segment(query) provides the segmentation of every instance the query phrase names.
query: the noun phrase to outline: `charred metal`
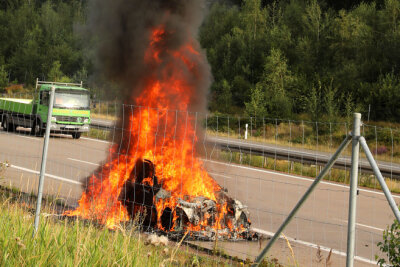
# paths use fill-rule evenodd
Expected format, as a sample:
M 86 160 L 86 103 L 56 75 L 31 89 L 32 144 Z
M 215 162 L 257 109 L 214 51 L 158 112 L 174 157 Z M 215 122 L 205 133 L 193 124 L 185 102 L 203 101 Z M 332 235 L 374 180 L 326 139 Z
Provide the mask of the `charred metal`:
M 194 197 L 186 196 L 183 198 L 177 198 L 174 208 L 166 207 L 161 209 L 161 214 L 158 214 L 156 204 L 163 206 L 164 203 L 168 203 L 172 198 L 171 193 L 163 189 L 161 184 L 155 174 L 155 165 L 149 160 L 138 159 L 131 173 L 129 178 L 125 183 L 119 196 L 119 200 L 123 203 L 127 210 L 131 220 L 137 220 L 142 229 L 146 231 L 160 231 L 166 233 L 173 238 L 181 238 L 188 230 L 187 239 L 205 240 L 226 239 L 228 240 L 255 239 L 259 238 L 256 234 L 250 230 L 251 223 L 249 219 L 249 213 L 247 207 L 238 200 L 230 198 L 226 191 L 220 191 L 216 193 L 218 199 L 214 200 L 202 196 Z

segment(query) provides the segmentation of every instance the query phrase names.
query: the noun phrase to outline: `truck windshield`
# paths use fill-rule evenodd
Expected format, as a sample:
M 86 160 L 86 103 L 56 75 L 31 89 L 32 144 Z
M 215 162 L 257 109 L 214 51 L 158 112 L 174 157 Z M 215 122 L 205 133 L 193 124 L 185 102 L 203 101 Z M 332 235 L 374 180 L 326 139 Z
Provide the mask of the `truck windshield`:
M 56 91 L 55 95 L 54 106 L 54 107 L 68 109 L 90 109 L 89 96 L 88 92 L 86 91 L 73 90 L 69 90 L 67 91 Z

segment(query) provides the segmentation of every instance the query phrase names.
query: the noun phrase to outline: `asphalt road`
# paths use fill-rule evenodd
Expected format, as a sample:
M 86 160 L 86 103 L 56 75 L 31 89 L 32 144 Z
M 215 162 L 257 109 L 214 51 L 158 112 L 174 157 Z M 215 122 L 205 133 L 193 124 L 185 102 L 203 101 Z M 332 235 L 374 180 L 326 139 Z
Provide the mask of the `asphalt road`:
M 227 190 L 231 196 L 240 200 L 249 207 L 253 229 L 267 236 L 273 234 L 311 183 L 313 179 L 249 167 L 205 160 L 204 165 L 211 175 Z M 301 266 L 318 266 L 319 257 L 317 251 L 319 245 L 322 256 L 326 258 L 329 250 L 334 249 L 331 258 L 334 266 L 345 266 L 348 201 L 348 186 L 323 181 L 311 196 L 294 220 L 284 232 L 293 248 L 296 259 Z M 64 199 L 69 205 L 75 205 L 81 194 L 81 181 L 95 170 L 106 158 L 110 143 L 99 140 L 83 138 L 74 141 L 70 136 L 52 135 L 49 146 L 49 151 L 44 192 Z M 10 133 L 0 131 L 0 161 L 10 164 L 5 173 L 1 183 L 14 186 L 29 192 L 37 190 L 38 173 L 40 166 L 43 138 L 31 137 L 24 132 Z M 374 262 L 375 254 L 379 254 L 376 244 L 382 240 L 382 231 L 393 222 L 394 217 L 381 191 L 359 189 L 357 215 L 356 266 L 371 266 Z M 230 253 L 246 258 L 254 258 L 267 241 L 266 239 L 260 242 L 221 242 L 220 246 Z M 291 253 L 285 240 L 281 239 L 272 250 L 273 256 L 279 258 L 282 263 L 290 262 Z M 395 196 L 396 203 L 400 204 L 400 196 Z M 202 246 L 210 246 L 210 243 L 203 243 Z
M 225 151 L 234 152 L 240 152 L 245 154 L 258 155 L 276 159 L 285 160 L 307 164 L 323 166 L 328 162 L 333 153 L 299 147 L 286 146 L 275 144 L 271 144 L 259 142 L 240 139 L 208 135 L 205 140 L 198 140 L 202 143 L 204 143 L 210 146 L 214 146 Z M 400 164 L 394 163 L 393 160 L 389 157 L 383 161 L 378 161 L 377 163 L 383 176 L 400 180 Z M 351 146 L 348 146 L 348 156 L 342 154 L 335 163 L 334 168 L 344 169 L 348 169 L 351 164 L 350 150 Z M 92 127 L 100 129 L 113 129 L 115 121 L 100 119 L 92 119 Z M 360 169 L 365 173 L 373 174 L 373 171 L 369 163 L 362 152 L 359 163 Z M 371 147 L 373 152 L 375 145 L 375 140 L 372 140 Z

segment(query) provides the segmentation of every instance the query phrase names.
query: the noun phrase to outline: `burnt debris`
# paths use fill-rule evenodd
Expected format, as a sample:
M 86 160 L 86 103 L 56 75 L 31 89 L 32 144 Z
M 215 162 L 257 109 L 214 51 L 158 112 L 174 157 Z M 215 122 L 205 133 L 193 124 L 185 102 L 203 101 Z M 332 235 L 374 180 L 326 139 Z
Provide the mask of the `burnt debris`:
M 189 230 L 188 239 L 205 240 L 225 239 L 232 240 L 250 239 L 250 240 L 259 238 L 256 234 L 250 231 L 250 224 L 248 208 L 238 200 L 230 198 L 225 190 L 217 192 L 217 201 L 203 197 L 191 197 L 187 196 L 177 199 L 174 209 L 166 207 L 162 210 L 162 214 L 158 216 L 156 207 L 156 203 L 167 203 L 171 198 L 170 192 L 164 190 L 155 173 L 155 165 L 149 160 L 138 159 L 133 170 L 130 175 L 129 179 L 126 181 L 120 194 L 119 199 L 126 207 L 131 220 L 137 220 L 142 229 L 146 231 L 160 231 L 166 233 L 172 238 L 178 239 L 183 237 L 185 233 Z

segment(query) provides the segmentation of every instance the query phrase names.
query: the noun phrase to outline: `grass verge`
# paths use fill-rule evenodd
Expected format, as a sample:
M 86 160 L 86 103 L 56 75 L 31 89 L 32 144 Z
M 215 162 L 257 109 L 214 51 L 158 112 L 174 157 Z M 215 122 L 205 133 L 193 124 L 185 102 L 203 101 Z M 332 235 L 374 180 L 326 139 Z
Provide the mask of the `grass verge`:
M 208 255 L 187 247 L 181 247 L 181 243 L 173 243 L 167 246 L 154 246 L 145 242 L 146 235 L 137 230 L 134 226 L 128 227 L 121 227 L 117 230 L 110 230 L 91 222 L 63 217 L 53 213 L 57 209 L 52 202 L 45 202 L 41 216 L 41 221 L 39 229 L 35 237 L 32 237 L 34 219 L 34 197 L 4 187 L 0 187 L 0 249 L 0 266 L 232 266 L 249 266 L 250 262 L 237 261 L 213 255 Z M 273 262 L 263 262 L 263 266 L 282 266 L 275 261 Z M 29 203 L 28 199 L 33 200 Z
M 106 130 L 102 130 L 95 128 L 90 128 L 89 132 L 83 133 L 82 136 L 97 139 L 107 141 L 109 140 L 111 135 L 111 131 Z

